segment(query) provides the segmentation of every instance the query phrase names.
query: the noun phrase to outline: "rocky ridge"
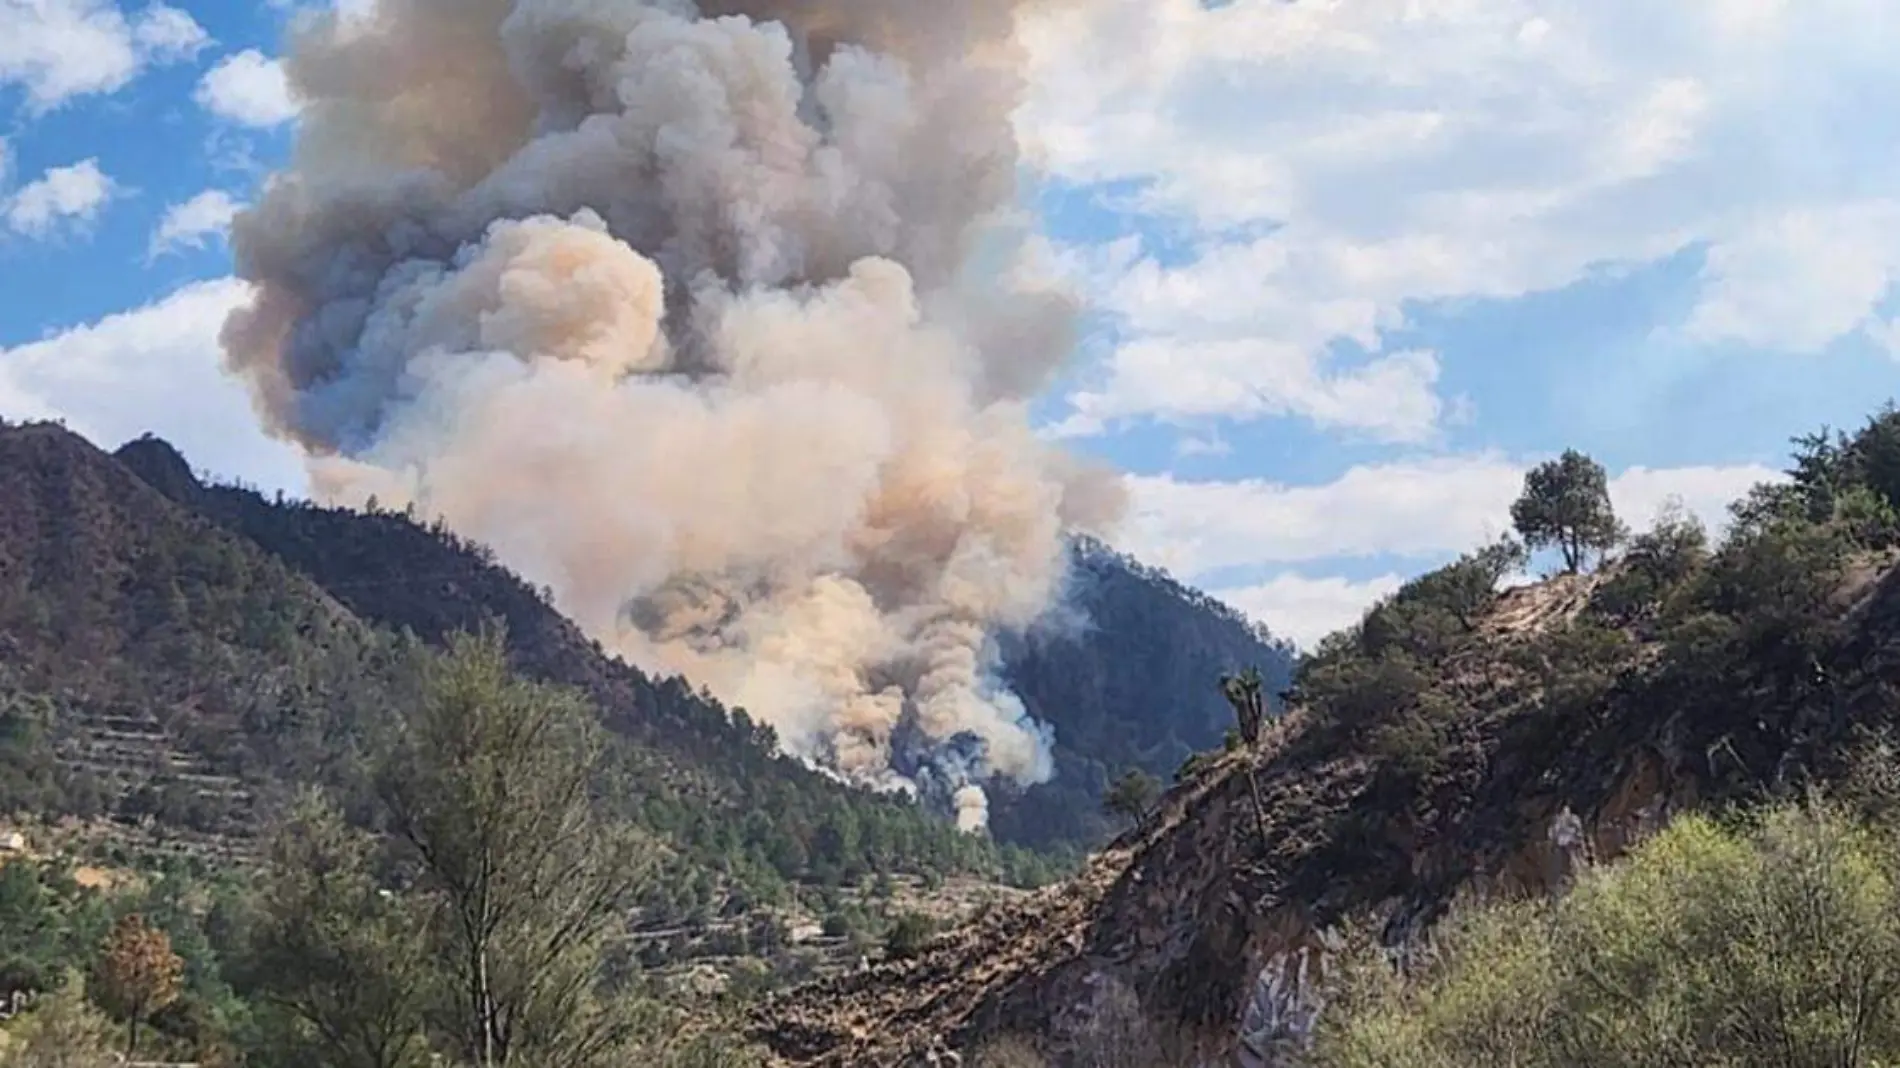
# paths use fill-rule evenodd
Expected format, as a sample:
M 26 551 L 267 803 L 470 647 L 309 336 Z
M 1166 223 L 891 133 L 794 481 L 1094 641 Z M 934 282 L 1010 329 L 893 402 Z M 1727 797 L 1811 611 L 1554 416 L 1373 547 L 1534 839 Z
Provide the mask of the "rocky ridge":
M 1394 948 L 1414 944 L 1458 901 L 1487 895 L 1560 893 L 1582 863 L 1618 857 L 1681 810 L 1787 792 L 1844 774 L 1841 752 L 1891 727 L 1900 704 L 1900 573 L 1892 554 L 1861 554 L 1850 560 L 1827 607 L 1836 636 L 1805 664 L 1772 635 L 1746 651 L 1760 670 L 1719 682 L 1684 677 L 1646 622 L 1584 628 L 1603 589 L 1620 571 L 1564 577 L 1502 593 L 1455 653 L 1436 665 L 1426 696 L 1437 708 L 1426 767 L 1396 759 L 1372 732 L 1295 708 L 1253 752 L 1227 752 L 1169 794 L 1152 817 L 1097 856 L 1077 879 L 981 917 L 940 939 L 920 958 L 834 978 L 784 994 L 756 1014 L 753 1031 L 785 1064 L 837 1066 L 965 1063 L 972 1051 L 1005 1039 L 1057 1065 L 1133 1064 L 1270 1066 L 1288 1063 L 1323 1006 L 1320 983 L 1341 919 L 1371 920 Z M 1573 675 L 1552 669 L 1556 659 L 1581 657 L 1601 682 L 1581 698 L 1560 692 Z M 1594 651 L 1564 652 L 1584 634 L 1615 635 Z

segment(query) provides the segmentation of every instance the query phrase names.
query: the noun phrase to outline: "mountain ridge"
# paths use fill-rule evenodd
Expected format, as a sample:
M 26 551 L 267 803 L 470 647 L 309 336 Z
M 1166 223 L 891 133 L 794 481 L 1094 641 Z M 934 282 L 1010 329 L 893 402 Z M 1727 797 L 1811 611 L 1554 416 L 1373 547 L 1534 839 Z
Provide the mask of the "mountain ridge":
M 177 449 L 149 434 L 107 454 L 52 423 L 0 429 L 14 447 L 31 438 L 56 443 L 52 459 L 21 456 L 8 464 L 15 472 L 44 467 L 37 490 L 9 489 L 9 499 L 63 500 L 64 478 L 88 477 L 111 484 L 87 492 L 155 507 L 161 499 L 185 515 L 147 526 L 217 531 L 216 545 L 256 547 L 330 612 L 393 634 L 412 633 L 427 646 L 498 619 L 504 626 L 513 660 L 530 677 L 577 687 L 594 699 L 614 729 L 667 759 L 646 762 L 646 773 L 672 776 L 683 797 L 733 801 L 726 784 L 759 775 L 817 784 L 826 777 L 777 752 L 770 730 L 740 713 L 731 714 L 680 678 L 653 678 L 607 653 L 482 546 L 459 538 L 439 523 L 424 526 L 405 515 L 329 509 L 200 478 Z M 998 792 L 996 839 L 1059 852 L 1102 839 L 1115 828 L 1099 803 L 1110 779 L 1133 766 L 1166 777 L 1187 753 L 1217 742 L 1228 713 L 1216 694 L 1180 704 L 1163 699 L 1171 681 L 1261 663 L 1272 680 L 1288 678 L 1292 651 L 1269 642 L 1237 613 L 1093 541 L 1075 545 L 1075 593 L 1068 606 L 1092 618 L 1086 628 L 1043 628 L 1031 635 L 1005 636 L 1005 676 L 1035 715 L 1055 725 L 1057 776 L 1046 786 Z M 118 565 L 109 560 L 95 570 L 104 575 Z M 85 505 L 88 493 L 79 493 L 69 506 Z

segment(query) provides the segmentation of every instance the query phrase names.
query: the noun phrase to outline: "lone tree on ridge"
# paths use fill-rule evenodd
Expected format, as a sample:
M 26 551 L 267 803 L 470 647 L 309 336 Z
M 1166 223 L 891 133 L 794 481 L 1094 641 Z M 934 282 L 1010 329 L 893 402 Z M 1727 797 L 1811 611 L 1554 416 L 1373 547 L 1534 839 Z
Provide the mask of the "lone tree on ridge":
M 1605 552 L 1621 541 L 1625 530 L 1614 514 L 1607 487 L 1605 468 L 1588 456 L 1571 448 L 1557 459 L 1538 466 L 1526 474 L 1523 492 L 1510 511 L 1516 529 L 1532 549 L 1556 546 L 1562 553 L 1567 574 L 1581 570 L 1590 551 Z

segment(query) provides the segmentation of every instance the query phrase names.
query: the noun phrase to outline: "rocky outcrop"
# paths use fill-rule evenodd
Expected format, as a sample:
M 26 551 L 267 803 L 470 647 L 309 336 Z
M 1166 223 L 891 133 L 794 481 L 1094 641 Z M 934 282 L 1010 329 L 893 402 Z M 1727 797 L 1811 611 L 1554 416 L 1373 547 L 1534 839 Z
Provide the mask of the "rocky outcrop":
M 1900 576 L 1885 562 L 1860 571 L 1842 602 L 1854 629 L 1827 694 L 1784 714 L 1785 694 L 1749 691 L 1684 698 L 1675 684 L 1651 677 L 1654 650 L 1638 639 L 1619 649 L 1615 685 L 1584 708 L 1551 714 L 1521 653 L 1541 635 L 1573 618 L 1588 604 L 1592 581 L 1574 577 L 1506 594 L 1483 625 L 1484 635 L 1434 683 L 1462 708 L 1430 773 L 1398 776 L 1356 738 L 1293 713 L 1252 753 L 1227 754 L 1174 791 L 1153 818 L 1098 856 L 1080 877 L 946 935 L 920 959 L 793 991 L 761 1009 L 753 1030 L 786 1064 L 905 1066 L 931 1048 L 965 1051 L 1002 1035 L 1033 1045 L 1052 1064 L 1233 1065 L 1264 1068 L 1292 1063 L 1324 1006 L 1322 981 L 1342 918 L 1372 919 L 1395 952 L 1420 944 L 1434 923 L 1459 901 L 1496 895 L 1562 894 L 1587 863 L 1618 857 L 1685 809 L 1799 780 L 1790 768 L 1816 768 L 1856 724 L 1893 719 L 1893 680 L 1900 677 Z M 1134 1060 L 1102 1058 L 1108 1048 L 1140 1052 Z

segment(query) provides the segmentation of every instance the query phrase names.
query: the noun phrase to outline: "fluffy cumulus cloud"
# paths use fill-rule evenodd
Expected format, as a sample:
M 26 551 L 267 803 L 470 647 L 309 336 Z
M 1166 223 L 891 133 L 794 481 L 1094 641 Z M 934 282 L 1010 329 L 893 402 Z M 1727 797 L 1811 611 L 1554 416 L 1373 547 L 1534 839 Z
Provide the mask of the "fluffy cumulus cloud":
M 299 107 L 292 96 L 281 60 L 270 59 L 254 48 L 228 56 L 205 73 L 196 90 L 195 98 L 201 106 L 220 118 L 247 126 L 263 128 L 278 126 L 296 117 Z
M 102 171 L 96 159 L 87 159 L 71 165 L 53 168 L 0 202 L 6 227 L 19 234 L 34 238 L 45 238 L 53 235 L 63 226 L 89 224 L 112 198 L 118 187 L 116 182 Z
M 1106 309 L 1122 322 L 1121 341 L 1096 380 L 1076 395 L 1066 430 L 1089 433 L 1131 418 L 1292 416 L 1389 440 L 1424 440 L 1457 405 L 1441 395 L 1438 353 L 1391 350 L 1386 340 L 1416 307 L 1466 298 L 1506 298 L 1563 287 L 1607 264 L 1648 262 L 1685 249 L 1707 250 L 1701 300 L 1680 328 L 1687 339 L 1810 353 L 1858 331 L 1889 337 L 1878 311 L 1900 272 L 1900 142 L 1889 123 L 1866 121 L 1899 86 L 1900 7 L 1885 0 L 1683 0 L 1311 0 L 1205 5 L 1198 0 L 1116 0 L 1088 8 L 1060 7 L 1036 26 L 1036 94 L 1019 121 L 1043 168 L 1070 183 L 1112 191 L 1151 222 L 1190 236 L 1185 257 L 1134 244 L 1084 255 Z
M 161 3 L 151 3 L 129 14 L 114 0 L 0 0 L 0 85 L 23 87 L 30 111 L 44 112 L 76 96 L 114 92 L 126 85 L 146 67 L 188 59 L 210 44 L 210 36 L 186 11 Z
M 249 298 L 249 286 L 230 278 L 188 285 L 145 306 L 53 334 L 42 340 L 0 351 L 0 414 L 10 419 L 57 418 L 106 448 L 151 431 L 178 445 L 196 466 L 268 487 L 303 490 L 301 455 L 262 436 L 244 389 L 219 371 L 218 333 L 227 315 Z
M 1401 576 L 1394 571 L 1363 582 L 1328 576 L 1308 577 L 1298 566 L 1354 560 L 1401 562 L 1415 572 L 1494 538 L 1510 529 L 1509 506 L 1521 491 L 1527 463 L 1500 455 L 1434 458 L 1355 467 L 1330 484 L 1290 487 L 1262 480 L 1191 482 L 1165 476 L 1130 479 L 1135 506 L 1123 539 L 1130 551 L 1193 582 L 1215 585 L 1217 594 L 1297 641 L 1309 642 L 1353 620 L 1370 603 L 1395 588 Z M 1752 465 L 1626 469 L 1610 481 L 1614 507 L 1633 527 L 1644 527 L 1674 499 L 1718 533 L 1725 525 L 1727 504 L 1758 482 L 1783 477 L 1773 469 Z M 1269 570 L 1262 580 L 1222 583 L 1224 573 Z
M 187 201 L 169 205 L 150 238 L 149 256 L 155 258 L 166 253 L 186 249 L 203 249 L 214 238 L 223 235 L 243 205 L 223 190 L 205 190 Z

